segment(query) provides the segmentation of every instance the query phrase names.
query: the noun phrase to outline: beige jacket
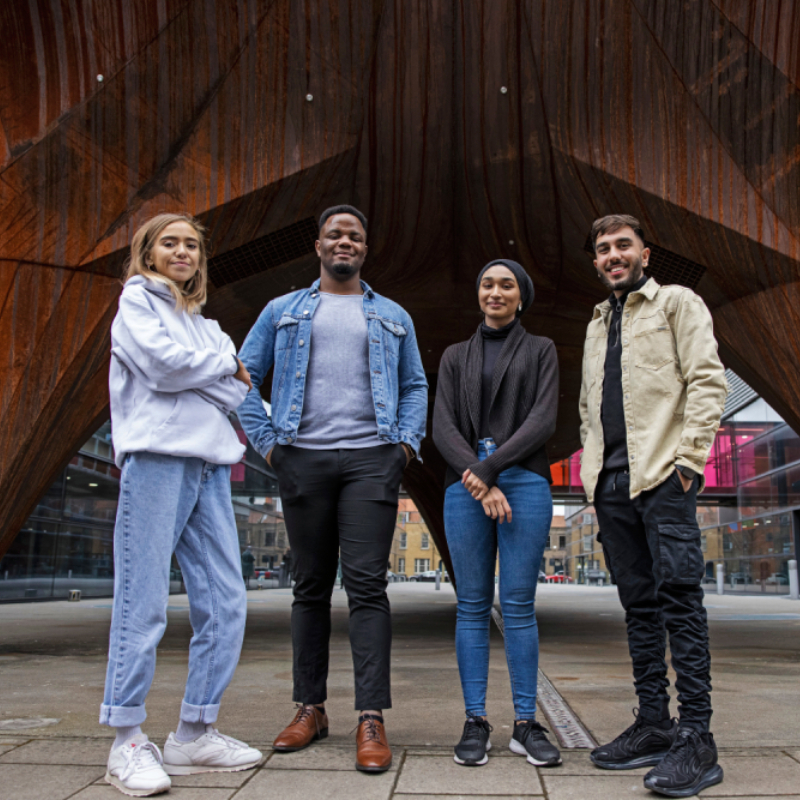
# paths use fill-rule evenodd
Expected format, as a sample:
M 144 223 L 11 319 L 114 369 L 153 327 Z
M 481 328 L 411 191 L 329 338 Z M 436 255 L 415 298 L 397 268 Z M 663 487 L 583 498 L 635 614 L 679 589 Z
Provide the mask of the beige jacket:
M 702 299 L 689 289 L 679 286 L 660 286 L 651 277 L 640 290 L 631 292 L 624 307 L 622 322 L 622 392 L 629 458 L 631 498 L 662 483 L 672 472 L 676 464 L 684 465 L 701 474 L 701 491 L 705 484 L 702 474 L 719 424 L 728 389 L 713 332 L 712 318 Z M 604 369 L 612 304 L 607 300 L 595 307 L 593 318 L 588 327 L 584 352 L 580 401 L 582 454 L 581 479 L 589 502 L 593 502 L 596 483 L 603 464 L 604 445 L 601 412 Z

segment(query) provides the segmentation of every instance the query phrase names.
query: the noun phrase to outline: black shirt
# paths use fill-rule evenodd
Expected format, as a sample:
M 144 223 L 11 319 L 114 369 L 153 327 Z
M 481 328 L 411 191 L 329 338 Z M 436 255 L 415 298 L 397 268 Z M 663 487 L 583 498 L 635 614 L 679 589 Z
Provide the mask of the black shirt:
M 491 404 L 493 377 L 495 364 L 512 328 L 519 322 L 517 318 L 507 325 L 498 329 L 491 328 L 484 323 L 480 327 L 483 344 L 483 355 L 481 389 L 481 406 L 479 438 L 483 439 L 492 437 L 489 428 L 489 417 Z
M 605 360 L 601 415 L 603 428 L 604 446 L 604 469 L 627 469 L 629 465 L 621 380 L 622 376 L 621 362 L 622 344 L 621 323 L 624 306 L 630 292 L 638 290 L 648 281 L 647 276 L 643 276 L 634 286 L 618 298 L 612 293 L 610 299 L 612 310 L 608 334 L 607 351 Z

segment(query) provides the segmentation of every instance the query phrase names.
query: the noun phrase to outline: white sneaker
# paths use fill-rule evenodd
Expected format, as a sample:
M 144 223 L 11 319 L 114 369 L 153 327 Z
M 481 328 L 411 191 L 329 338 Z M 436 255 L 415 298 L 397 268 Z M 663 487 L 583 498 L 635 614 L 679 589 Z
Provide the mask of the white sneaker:
M 135 797 L 144 797 L 168 791 L 171 787 L 171 780 L 162 767 L 163 759 L 158 747 L 154 743 L 150 742 L 145 734 L 137 734 L 118 747 L 113 749 L 109 755 L 105 777 L 105 781 L 114 786 L 127 795 Z
M 253 768 L 262 760 L 262 753 L 246 744 L 231 737 L 221 734 L 212 725 L 207 725 L 205 734 L 191 742 L 186 743 L 178 741 L 174 733 L 170 733 L 164 747 L 164 768 L 168 775 L 185 775 L 208 772 L 234 772 Z

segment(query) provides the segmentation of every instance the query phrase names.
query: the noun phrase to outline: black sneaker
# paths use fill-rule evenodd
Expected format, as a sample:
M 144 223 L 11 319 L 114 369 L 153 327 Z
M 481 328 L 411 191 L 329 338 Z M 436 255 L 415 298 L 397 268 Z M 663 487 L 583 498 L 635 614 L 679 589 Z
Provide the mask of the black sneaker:
M 667 729 L 651 723 L 634 710 L 635 722 L 614 740 L 593 750 L 590 756 L 592 762 L 600 768 L 614 770 L 624 770 L 659 764 L 669 751 L 677 737 L 677 723 L 673 720 Z
M 529 763 L 538 766 L 555 766 L 562 763 L 560 753 L 556 747 L 549 742 L 545 735 L 548 731 L 536 721 L 527 721 L 514 725 L 513 735 L 509 745 L 512 752 L 526 756 Z
M 657 793 L 672 797 L 686 797 L 694 795 L 706 788 L 721 782 L 723 778 L 723 769 L 717 764 L 718 756 L 712 733 L 704 733 L 688 728 L 681 728 L 678 732 L 676 741 L 664 759 L 644 777 L 644 786 Z
M 465 722 L 461 740 L 454 748 L 454 761 L 458 764 L 468 766 L 478 766 L 485 765 L 488 760 L 488 752 L 491 748 L 489 737 L 492 727 L 487 721 L 479 718 L 469 717 Z

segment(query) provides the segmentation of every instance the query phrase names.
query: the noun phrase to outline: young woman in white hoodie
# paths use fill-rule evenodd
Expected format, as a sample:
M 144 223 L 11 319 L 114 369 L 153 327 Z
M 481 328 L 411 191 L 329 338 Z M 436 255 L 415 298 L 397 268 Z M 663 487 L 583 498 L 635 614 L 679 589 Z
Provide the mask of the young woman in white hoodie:
M 117 466 L 121 468 L 120 493 L 114 540 L 115 582 L 108 666 L 100 723 L 115 727 L 117 736 L 109 756 L 106 780 L 127 795 L 146 796 L 170 789 L 170 775 L 248 769 L 259 763 L 262 753 L 215 730 L 220 701 L 237 665 L 244 633 L 246 601 L 230 487 L 230 465 L 241 460 L 244 450 L 227 416 L 240 405 L 251 385 L 249 374 L 235 354 L 235 346 L 217 324 L 198 313 L 206 300 L 207 262 L 202 226 L 186 215 L 162 214 L 148 221 L 134 235 L 118 312 L 113 322 L 110 379 L 112 434 Z M 176 732 L 169 735 L 162 754 L 140 729 L 146 716 L 145 701 L 154 674 L 156 649 L 165 629 L 172 553 L 177 556 L 188 595 L 193 634 L 189 654 L 189 674 Z

